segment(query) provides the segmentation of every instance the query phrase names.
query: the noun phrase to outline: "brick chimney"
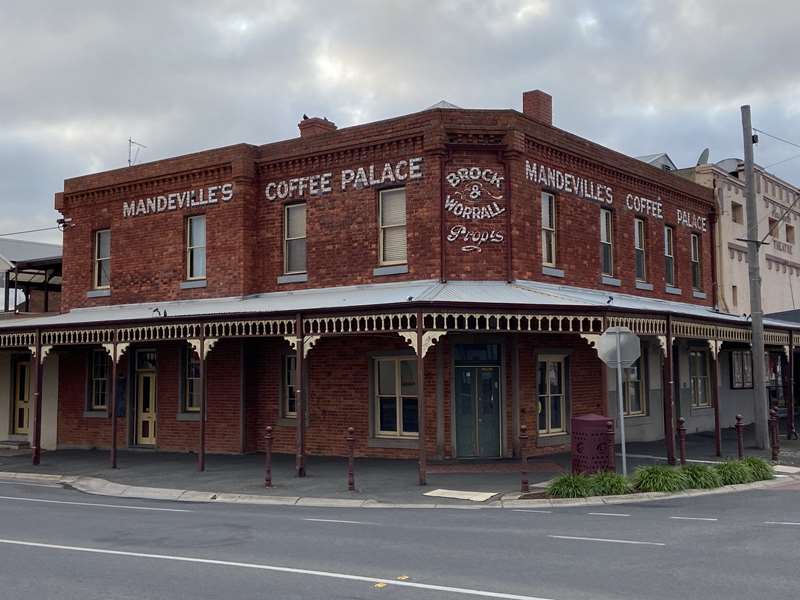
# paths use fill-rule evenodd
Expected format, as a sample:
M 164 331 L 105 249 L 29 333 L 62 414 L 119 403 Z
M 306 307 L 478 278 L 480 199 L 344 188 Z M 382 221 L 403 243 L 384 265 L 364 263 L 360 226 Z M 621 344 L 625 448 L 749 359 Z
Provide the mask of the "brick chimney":
M 298 125 L 301 137 L 310 137 L 338 130 L 335 124 L 326 118 L 312 117 L 309 118 L 304 116 L 303 120 Z
M 538 122 L 548 125 L 552 125 L 552 97 L 548 94 L 540 90 L 523 91 L 523 113 L 527 116 Z

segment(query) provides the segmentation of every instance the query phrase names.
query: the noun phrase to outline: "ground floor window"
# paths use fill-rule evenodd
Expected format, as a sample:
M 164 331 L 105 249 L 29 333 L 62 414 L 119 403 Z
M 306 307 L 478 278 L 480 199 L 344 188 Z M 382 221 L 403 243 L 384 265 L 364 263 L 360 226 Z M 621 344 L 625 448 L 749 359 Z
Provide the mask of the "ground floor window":
M 185 359 L 183 363 L 183 368 L 184 378 L 183 385 L 182 412 L 199 412 L 201 400 L 200 375 L 200 361 L 191 348 L 185 348 Z
M 642 345 L 640 357 L 631 367 L 625 370 L 625 376 L 623 384 L 624 416 L 641 416 L 647 414 L 645 396 L 646 382 L 646 378 L 645 374 L 647 362 L 647 352 L 646 347 Z
M 89 410 L 106 410 L 109 388 L 110 357 L 105 350 L 94 350 L 91 354 L 90 376 L 89 389 Z
M 708 364 L 708 352 L 701 350 L 690 350 L 689 355 L 689 364 L 691 395 L 691 406 L 697 408 L 705 408 L 711 405 L 709 389 Z
M 565 358 L 561 356 L 540 356 L 538 363 L 538 427 L 540 435 L 548 435 L 566 432 L 565 420 L 566 416 L 565 369 Z
M 296 355 L 292 354 L 283 356 L 282 368 L 281 411 L 284 418 L 296 418 L 297 414 L 296 403 L 296 388 L 295 384 L 296 364 Z
M 735 350 L 730 353 L 731 367 L 731 389 L 748 389 L 753 387 L 752 366 L 752 354 L 750 350 Z
M 417 371 L 415 358 L 382 358 L 375 360 L 375 392 L 374 407 L 376 435 L 382 437 L 418 437 L 418 424 Z

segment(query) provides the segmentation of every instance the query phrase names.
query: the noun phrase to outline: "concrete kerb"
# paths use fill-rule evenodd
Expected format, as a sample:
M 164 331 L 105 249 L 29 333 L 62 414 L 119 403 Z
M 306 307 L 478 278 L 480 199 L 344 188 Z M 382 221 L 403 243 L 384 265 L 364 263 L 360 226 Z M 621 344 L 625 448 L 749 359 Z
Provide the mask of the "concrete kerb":
M 685 498 L 717 494 L 732 493 L 774 487 L 792 481 L 800 481 L 800 475 L 784 476 L 775 479 L 706 490 L 688 490 L 675 493 L 651 492 L 612 496 L 601 496 L 585 498 L 554 498 L 520 499 L 518 494 L 510 494 L 503 498 L 491 500 L 484 504 L 398 503 L 383 502 L 373 499 L 327 498 L 314 497 L 274 496 L 199 491 L 123 485 L 99 478 L 8 472 L 0 472 L 0 478 L 24 481 L 49 482 L 58 483 L 88 494 L 119 497 L 186 502 L 219 503 L 330 508 L 450 509 L 469 510 L 586 507 L 614 504 L 629 504 L 675 498 Z

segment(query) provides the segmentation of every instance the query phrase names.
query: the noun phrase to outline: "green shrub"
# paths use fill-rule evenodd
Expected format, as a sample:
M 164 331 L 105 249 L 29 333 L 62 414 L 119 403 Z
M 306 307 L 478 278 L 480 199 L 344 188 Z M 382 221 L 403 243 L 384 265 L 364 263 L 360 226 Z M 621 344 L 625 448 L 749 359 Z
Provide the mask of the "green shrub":
M 689 482 L 689 487 L 693 489 L 709 489 L 721 487 L 723 485 L 722 480 L 718 471 L 708 465 L 700 464 L 693 464 L 682 468 Z
M 685 473 L 680 470 L 671 467 L 660 465 L 654 465 L 637 468 L 633 477 L 633 484 L 638 491 L 645 492 L 675 492 L 683 490 L 689 486 L 689 482 Z
M 773 479 L 775 476 L 775 472 L 773 466 L 765 460 L 757 457 L 746 457 L 742 462 L 746 463 L 749 467 L 753 476 L 753 480 L 757 481 Z
M 628 479 L 620 474 L 608 471 L 604 471 L 593 474 L 590 478 L 591 480 L 591 495 L 605 496 L 606 495 L 620 495 L 629 493 L 632 487 Z
M 592 492 L 592 483 L 589 476 L 582 474 L 562 474 L 553 480 L 550 484 L 547 489 L 548 494 L 554 497 L 561 498 L 581 498 L 590 496 Z
M 722 480 L 724 485 L 729 485 L 749 483 L 754 480 L 753 473 L 749 465 L 745 462 L 737 460 L 731 460 L 719 464 L 715 467 Z

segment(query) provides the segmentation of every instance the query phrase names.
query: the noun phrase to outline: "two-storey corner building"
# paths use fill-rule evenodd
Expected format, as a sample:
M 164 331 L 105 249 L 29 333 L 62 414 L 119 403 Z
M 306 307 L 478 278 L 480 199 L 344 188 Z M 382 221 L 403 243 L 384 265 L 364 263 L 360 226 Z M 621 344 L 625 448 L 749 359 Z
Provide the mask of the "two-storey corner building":
M 463 110 L 444 103 L 418 113 L 341 130 L 323 118 L 303 119 L 299 138 L 260 146 L 239 145 L 68 180 L 55 205 L 73 225 L 64 234 L 63 315 L 20 321 L 0 330 L 2 352 L 58 364 L 58 419 L 34 421 L 35 460 L 41 428 L 55 432 L 58 447 L 139 447 L 198 453 L 242 453 L 263 450 L 266 426 L 273 426 L 275 451 L 296 453 L 300 473 L 307 455 L 343 455 L 346 428 L 355 427 L 359 456 L 420 458 L 422 479 L 426 459 L 496 458 L 516 455 L 522 423 L 532 432 L 531 451 L 542 454 L 569 448 L 571 416 L 613 413 L 614 386 L 593 346 L 607 326 L 626 325 L 642 337 L 642 358 L 625 381 L 624 406 L 633 439 L 666 439 L 669 454 L 674 455 L 674 423 L 682 414 L 691 430 L 719 430 L 726 410 L 718 401 L 717 354 L 749 339 L 745 319 L 715 311 L 712 190 L 554 128 L 550 96 L 536 90 L 523 94 L 523 110 Z M 790 326 L 771 321 L 768 335 L 772 343 L 791 344 Z

